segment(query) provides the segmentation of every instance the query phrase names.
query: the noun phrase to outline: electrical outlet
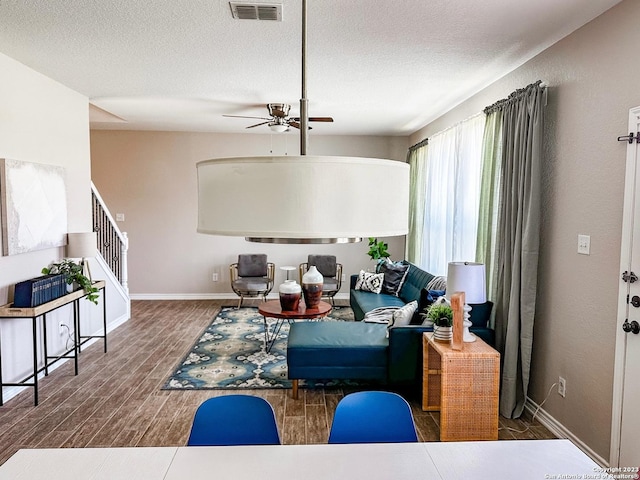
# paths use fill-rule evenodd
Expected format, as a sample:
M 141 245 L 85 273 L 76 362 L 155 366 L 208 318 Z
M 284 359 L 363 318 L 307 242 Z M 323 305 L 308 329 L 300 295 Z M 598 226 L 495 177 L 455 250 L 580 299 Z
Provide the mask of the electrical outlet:
M 563 377 L 559 377 L 558 382 L 558 393 L 560 396 L 565 397 L 566 395 L 566 381 Z
M 579 234 L 578 237 L 578 252 L 579 254 L 588 255 L 590 254 L 590 237 L 589 235 L 585 235 Z
M 215 282 L 219 281 L 219 278 L 218 273 L 213 273 L 212 276 L 212 281 Z
M 346 274 L 342 274 L 341 279 L 342 282 L 345 282 L 346 280 Z
M 59 321 L 59 334 L 60 336 L 64 336 L 68 327 L 67 326 L 63 321 Z

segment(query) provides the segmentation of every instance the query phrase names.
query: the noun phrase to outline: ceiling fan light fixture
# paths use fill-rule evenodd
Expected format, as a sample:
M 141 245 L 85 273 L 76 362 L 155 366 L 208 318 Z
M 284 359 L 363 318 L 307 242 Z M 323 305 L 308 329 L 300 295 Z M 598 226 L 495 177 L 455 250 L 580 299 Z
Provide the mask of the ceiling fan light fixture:
M 271 123 L 270 122 L 269 127 L 274 133 L 281 133 L 285 132 L 289 130 L 289 126 L 287 124 L 277 123 Z

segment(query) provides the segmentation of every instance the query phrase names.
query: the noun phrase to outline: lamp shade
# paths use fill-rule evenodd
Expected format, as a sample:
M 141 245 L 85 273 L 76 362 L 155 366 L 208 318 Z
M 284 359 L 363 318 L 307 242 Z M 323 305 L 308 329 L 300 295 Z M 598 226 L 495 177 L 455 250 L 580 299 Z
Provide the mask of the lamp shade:
M 485 270 L 485 265 L 481 263 L 467 262 L 451 262 L 448 264 L 446 296 L 449 300 L 454 292 L 465 292 L 465 302 L 468 304 L 478 304 L 487 302 L 486 293 Z
M 364 237 L 381 237 L 407 234 L 408 228 L 409 187 L 409 165 L 403 162 L 389 160 L 353 157 L 325 157 L 300 155 L 300 156 L 223 158 L 203 161 L 197 164 L 198 182 L 198 232 L 217 235 L 242 236 L 254 241 L 290 243 L 338 243 L 358 240 Z
M 78 233 L 68 233 L 67 258 L 84 258 L 95 257 L 97 250 L 97 237 L 95 232 L 82 232 Z

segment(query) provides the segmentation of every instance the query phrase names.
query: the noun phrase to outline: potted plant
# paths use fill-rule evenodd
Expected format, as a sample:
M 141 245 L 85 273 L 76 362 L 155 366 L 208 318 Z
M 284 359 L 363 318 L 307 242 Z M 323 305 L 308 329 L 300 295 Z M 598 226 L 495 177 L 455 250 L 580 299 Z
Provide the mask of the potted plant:
M 65 275 L 67 284 L 72 285 L 75 283 L 78 287 L 83 289 L 86 295 L 86 299 L 96 304 L 97 304 L 98 294 L 98 289 L 92 285 L 91 280 L 83 274 L 83 270 L 82 265 L 76 263 L 69 259 L 64 259 L 57 263 L 53 263 L 48 267 L 42 268 L 42 273 L 46 275 L 51 274 L 61 274 Z
M 434 338 L 439 341 L 448 342 L 452 339 L 453 311 L 450 305 L 442 301 L 433 304 L 426 308 L 426 313 L 420 314 L 433 322 L 434 328 Z
M 369 244 L 368 242 L 369 249 L 368 254 L 372 260 L 376 261 L 376 266 L 382 261 L 391 256 L 388 251 L 388 244 L 382 241 L 378 241 L 377 238 L 369 237 Z

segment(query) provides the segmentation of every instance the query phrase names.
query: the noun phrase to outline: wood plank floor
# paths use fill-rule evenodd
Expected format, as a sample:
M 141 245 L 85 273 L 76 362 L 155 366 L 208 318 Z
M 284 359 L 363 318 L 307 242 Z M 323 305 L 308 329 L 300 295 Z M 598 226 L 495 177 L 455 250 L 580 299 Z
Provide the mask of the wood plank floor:
M 165 380 L 220 309 L 221 301 L 132 301 L 132 319 L 109 334 L 108 353 L 104 354 L 101 340 L 81 352 L 79 376 L 74 376 L 72 362 L 63 365 L 40 382 L 40 406 L 33 407 L 33 392 L 30 387 L 0 408 L 0 465 L 20 448 L 95 447 L 136 446 L 180 446 L 186 443 L 194 413 L 198 405 L 207 398 L 233 393 L 229 391 L 160 391 Z M 297 401 L 291 399 L 289 390 L 252 390 L 243 392 L 266 398 L 274 406 L 283 443 L 288 444 L 326 443 L 334 409 L 346 392 L 339 390 L 302 390 Z M 500 439 L 554 438 L 552 434 L 536 421 L 529 427 L 526 419 L 512 420 L 500 418 Z M 438 441 L 438 413 L 421 411 L 418 395 L 409 397 L 421 441 Z

